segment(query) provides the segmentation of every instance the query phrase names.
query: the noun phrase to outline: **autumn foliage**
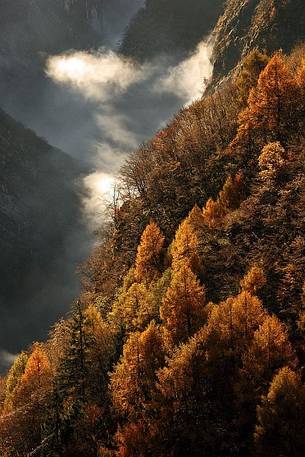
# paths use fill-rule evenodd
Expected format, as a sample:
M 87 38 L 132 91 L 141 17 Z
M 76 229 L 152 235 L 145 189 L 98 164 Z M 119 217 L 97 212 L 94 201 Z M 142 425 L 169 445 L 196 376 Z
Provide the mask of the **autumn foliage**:
M 305 363 L 305 176 L 304 118 L 305 71 L 301 48 L 288 57 L 279 51 L 270 58 L 257 50 L 247 57 L 239 71 L 212 93 L 179 112 L 175 119 L 152 140 L 131 155 L 122 169 L 120 199 L 113 208 L 113 217 L 100 244 L 83 269 L 83 289 L 68 315 L 55 325 L 45 343 L 36 343 L 19 354 L 6 376 L 0 381 L 0 453 L 5 457 L 43 456 L 48 457 L 225 457 L 264 456 L 303 457 L 305 436 L 305 384 L 303 367 Z

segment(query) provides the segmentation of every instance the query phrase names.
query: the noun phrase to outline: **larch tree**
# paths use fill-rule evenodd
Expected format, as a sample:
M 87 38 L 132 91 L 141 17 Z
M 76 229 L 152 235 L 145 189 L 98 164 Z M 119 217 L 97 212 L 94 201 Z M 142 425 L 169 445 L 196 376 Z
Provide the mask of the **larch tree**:
M 254 335 L 253 340 L 248 350 L 243 356 L 243 370 L 256 384 L 256 389 L 269 384 L 275 372 L 284 366 L 290 365 L 293 369 L 296 364 L 296 357 L 289 341 L 288 330 L 285 324 L 279 321 L 276 316 L 268 316 L 261 325 Z
M 167 360 L 166 366 L 158 371 L 159 380 L 158 387 L 160 394 L 158 408 L 159 413 L 155 425 L 159 439 L 155 441 L 166 446 L 161 455 L 201 455 L 203 449 L 208 456 L 229 455 L 234 443 L 231 439 L 227 418 L 231 412 L 232 406 L 231 398 L 227 399 L 224 389 L 218 396 L 217 384 L 208 364 L 209 353 L 206 339 L 208 335 L 204 326 L 196 335 L 175 349 Z M 230 379 L 225 376 L 225 372 L 222 368 L 222 382 L 228 384 Z M 225 366 L 226 362 L 223 356 L 221 361 Z M 219 443 L 216 451 L 215 442 Z
M 207 202 L 203 211 L 203 217 L 206 224 L 211 228 L 220 228 L 222 225 L 226 215 L 232 211 L 236 210 L 244 199 L 245 197 L 245 191 L 244 174 L 240 171 L 234 176 L 229 176 L 226 180 L 224 185 L 218 196 L 217 200 L 215 202 L 211 197 Z
M 163 323 L 163 327 L 170 343 L 176 345 L 185 341 L 196 333 L 205 322 L 206 318 L 205 307 L 206 303 L 205 298 L 205 289 L 200 284 L 196 276 L 192 271 L 187 262 L 178 271 L 174 271 L 172 277 L 170 285 L 163 299 L 160 311 L 160 315 Z
M 261 396 L 266 394 L 270 383 L 275 373 L 286 365 L 292 368 L 296 367 L 296 357 L 288 338 L 288 332 L 286 326 L 282 323 L 274 316 L 267 316 L 254 335 L 252 342 L 242 355 L 242 367 L 239 374 L 239 380 L 236 378 L 235 386 L 239 416 L 239 420 L 240 426 L 244 429 L 246 428 L 250 435 L 255 419 L 255 410 Z
M 219 228 L 221 225 L 223 221 L 225 214 L 225 210 L 223 206 L 218 199 L 216 201 L 211 198 L 209 198 L 203 210 L 204 221 L 209 228 Z
M 266 315 L 266 311 L 263 306 L 261 301 L 255 296 L 246 291 L 242 291 L 234 300 L 233 307 L 233 323 L 235 330 L 234 338 L 240 351 L 249 343 L 258 327 L 262 322 L 263 319 Z
M 42 344 L 34 343 L 23 373 L 13 392 L 12 405 L 14 406 L 2 416 L 0 420 L 0 443 L 2 447 L 4 445 L 10 457 L 16 455 L 25 456 L 40 446 L 44 440 L 48 440 L 50 437 L 45 435 L 45 428 L 48 417 L 48 408 L 50 403 L 52 380 L 52 374 L 49 361 Z M 24 362 L 20 360 L 22 368 Z
M 101 314 L 97 307 L 93 305 L 89 305 L 84 311 L 86 334 L 90 334 L 88 349 L 88 356 L 89 365 L 88 374 L 91 393 L 91 400 L 95 403 L 100 401 L 105 397 L 108 384 L 109 381 L 108 376 L 116 357 L 117 330 L 102 318 Z
M 152 400 L 155 389 L 155 384 L 157 379 L 156 374 L 157 370 L 164 365 L 165 357 L 164 347 L 161 332 L 155 324 L 151 323 L 145 331 L 132 333 L 124 346 L 122 355 L 111 376 L 110 390 L 111 390 L 113 404 L 117 411 L 123 416 L 128 417 L 132 420 L 135 420 L 142 416 L 146 408 L 148 408 Z
M 135 278 L 140 282 L 144 282 L 148 283 L 156 279 L 160 275 L 161 259 L 161 255 L 164 244 L 164 237 L 159 228 L 155 222 L 151 222 L 143 232 L 140 243 L 138 247 L 135 265 Z
M 143 331 L 150 321 L 158 318 L 158 308 L 152 297 L 151 293 L 146 284 L 136 282 L 130 286 L 127 290 L 122 290 L 117 300 L 114 305 L 111 316 L 115 323 L 120 325 L 128 333 L 132 331 Z
M 244 198 L 244 176 L 243 172 L 239 171 L 236 175 L 230 176 L 227 178 L 222 190 L 220 191 L 218 199 L 223 208 L 226 213 L 234 210 L 238 208 Z
M 277 52 L 271 59 L 260 75 L 257 86 L 250 91 L 247 108 L 240 114 L 239 121 L 239 128 L 236 137 L 231 146 L 244 148 L 251 139 L 259 138 L 259 143 L 263 145 L 269 142 L 276 141 L 285 142 L 288 132 L 294 130 L 296 100 L 298 99 L 298 88 L 295 80 L 290 73 L 284 57 L 281 52 Z
M 5 389 L 4 410 L 7 411 L 12 409 L 14 400 L 14 396 L 19 386 L 27 364 L 28 360 L 28 354 L 24 352 L 21 352 L 14 361 L 12 366 L 9 371 L 6 378 Z
M 27 396 L 28 400 L 31 396 L 31 393 L 37 391 L 37 392 L 42 391 L 49 386 L 50 379 L 51 375 L 51 369 L 49 360 L 45 351 L 42 345 L 38 343 L 34 343 L 32 351 L 29 357 L 23 374 L 21 378 L 19 387 L 18 388 L 18 395 L 23 403 Z
M 289 457 L 293 456 L 300 457 L 304 456 L 305 422 L 304 410 L 305 404 L 305 391 L 300 378 L 299 374 L 287 367 L 283 367 L 275 376 L 270 386 L 268 394 L 262 398 L 262 402 L 257 409 L 257 424 L 255 432 L 256 455 L 263 457 L 274 455 Z
M 195 219 L 195 210 L 180 224 L 176 233 L 175 238 L 171 246 L 172 264 L 172 270 L 177 271 L 183 265 L 187 263 L 194 272 L 198 273 L 200 270 L 200 259 L 198 253 L 198 249 L 199 245 L 198 238 L 196 231 L 195 226 L 192 221 L 193 216 Z M 198 219 L 196 216 L 196 222 Z
M 241 289 L 250 293 L 254 295 L 263 287 L 266 285 L 267 281 L 263 271 L 258 265 L 253 265 L 250 269 L 242 279 L 240 282 Z
M 257 85 L 258 79 L 261 73 L 269 62 L 270 58 L 267 54 L 261 52 L 257 49 L 254 49 L 243 59 L 241 69 L 236 78 L 234 82 L 238 89 L 238 98 L 243 107 L 246 105 L 249 95 L 251 89 Z
M 246 291 L 243 291 L 235 297 L 230 297 L 224 302 L 213 308 L 210 315 L 206 329 L 206 343 L 212 370 L 214 364 L 216 368 L 219 359 L 223 358 L 226 353 L 232 360 L 232 367 L 236 360 L 239 364 L 242 355 L 251 342 L 255 332 L 266 318 L 267 314 L 260 300 L 255 296 Z

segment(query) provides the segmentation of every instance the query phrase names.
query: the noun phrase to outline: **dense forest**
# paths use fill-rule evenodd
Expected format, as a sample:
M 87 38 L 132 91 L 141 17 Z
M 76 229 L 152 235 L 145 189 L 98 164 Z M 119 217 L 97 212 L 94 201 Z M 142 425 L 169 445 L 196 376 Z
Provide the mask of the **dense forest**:
M 279 50 L 270 56 L 256 49 L 245 56 L 237 73 L 213 92 L 180 111 L 169 125 L 131 155 L 124 166 L 110 208 L 111 220 L 101 235 L 101 242 L 82 270 L 83 290 L 68 316 L 53 327 L 47 342 L 34 344 L 18 356 L 1 385 L 0 450 L 4 457 L 29 456 L 99 457 L 271 456 L 304 456 L 305 400 L 304 368 L 305 356 L 305 240 L 304 236 L 305 180 L 304 122 L 305 118 L 305 47 L 299 46 L 287 56 Z

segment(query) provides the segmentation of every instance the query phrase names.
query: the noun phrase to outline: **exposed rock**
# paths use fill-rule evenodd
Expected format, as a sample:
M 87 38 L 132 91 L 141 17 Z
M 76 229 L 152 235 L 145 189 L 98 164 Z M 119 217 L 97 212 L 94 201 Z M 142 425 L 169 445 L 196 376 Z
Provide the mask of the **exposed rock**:
M 214 81 L 218 81 L 229 73 L 251 49 L 257 48 L 271 52 L 280 49 L 288 52 L 296 45 L 305 39 L 305 9 L 303 0 L 228 0 L 226 6 L 224 13 L 220 18 L 214 31 L 215 46 L 214 51 L 215 64 L 214 71 Z

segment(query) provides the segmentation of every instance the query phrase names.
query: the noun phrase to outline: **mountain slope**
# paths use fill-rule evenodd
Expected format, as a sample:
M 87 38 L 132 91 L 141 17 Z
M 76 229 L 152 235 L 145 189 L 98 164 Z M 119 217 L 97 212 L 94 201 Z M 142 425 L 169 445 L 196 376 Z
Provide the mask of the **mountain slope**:
M 213 28 L 219 15 L 222 11 L 224 0 L 191 0 L 187 2 L 180 0 L 147 0 L 143 8 L 139 10 L 127 29 L 121 47 L 121 52 L 125 55 L 131 56 L 141 60 L 149 59 L 162 54 L 167 54 L 172 55 L 176 53 L 184 53 L 193 50 L 199 42 L 207 36 Z
M 82 171 L 75 161 L 60 151 L 53 148 L 29 130 L 18 124 L 4 112 L 0 110 L 0 158 L 1 162 L 0 179 L 0 248 L 1 252 L 0 269 L 1 282 L 0 287 L 1 319 L 3 326 L 0 338 L 0 346 L 13 351 L 30 338 L 33 330 L 43 335 L 54 318 L 64 311 L 66 305 L 77 291 L 77 281 L 74 275 L 74 270 L 86 251 L 87 234 L 81 219 L 81 189 L 79 182 Z M 17 328 L 20 327 L 15 339 L 14 347 L 7 347 L 7 338 L 12 330 L 10 322 L 16 312 L 19 316 Z M 77 248 L 76 236 L 83 244 L 83 248 Z M 33 317 L 33 312 L 37 312 L 36 323 Z M 47 306 L 49 313 L 42 313 Z
M 224 13 L 220 18 L 214 31 L 215 44 L 214 51 L 215 66 L 214 69 L 214 79 L 219 80 L 231 70 L 240 62 L 241 58 L 254 48 L 264 49 L 271 53 L 278 49 L 282 49 L 287 53 L 296 45 L 305 39 L 305 13 L 304 2 L 300 0 L 228 0 L 225 9 Z
M 305 136 L 305 46 L 288 56 L 278 51 L 270 58 L 256 52 L 243 62 L 244 78 L 234 75 L 211 94 L 182 109 L 171 123 L 131 155 L 123 168 L 113 205 L 112 219 L 103 232 L 103 238 L 84 270 L 83 289 L 68 318 L 54 325 L 47 343 L 35 344 L 17 358 L 0 389 L 0 449 L 10 457 L 41 453 L 52 456 L 75 457 L 169 457 L 233 457 L 304 456 L 305 287 L 304 282 L 305 254 Z M 253 58 L 260 63 L 253 66 Z
M 0 92 L 1 106 L 15 118 L 37 130 L 41 119 L 47 122 L 54 114 L 48 104 L 48 97 L 55 98 L 59 95 L 51 82 L 46 78 L 45 71 L 46 60 L 48 56 L 71 50 L 95 50 L 104 45 L 114 45 L 131 17 L 141 4 L 141 0 L 37 0 L 33 1 L 23 0 L 0 0 Z

